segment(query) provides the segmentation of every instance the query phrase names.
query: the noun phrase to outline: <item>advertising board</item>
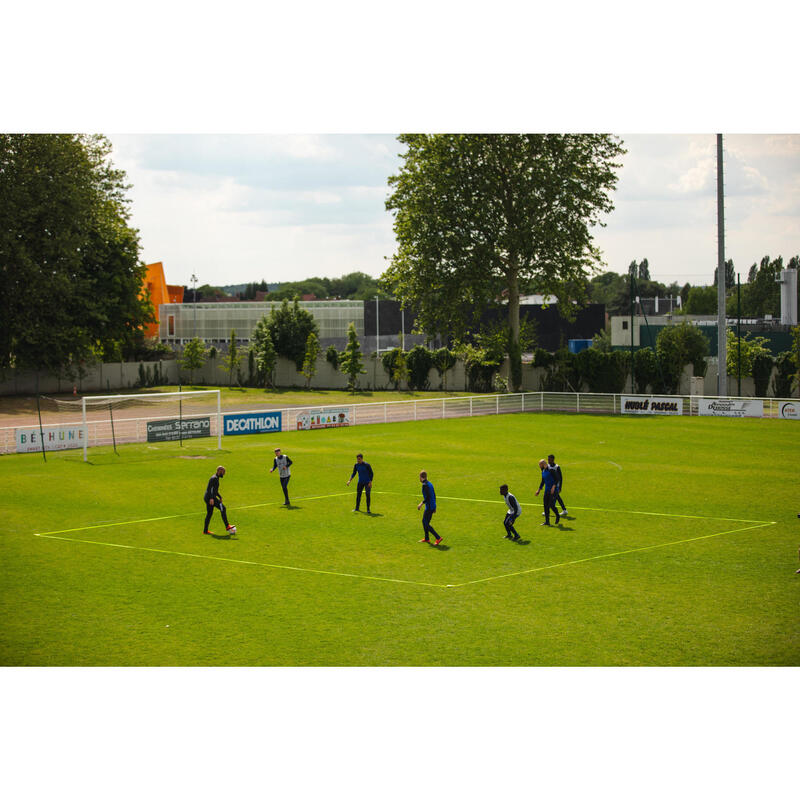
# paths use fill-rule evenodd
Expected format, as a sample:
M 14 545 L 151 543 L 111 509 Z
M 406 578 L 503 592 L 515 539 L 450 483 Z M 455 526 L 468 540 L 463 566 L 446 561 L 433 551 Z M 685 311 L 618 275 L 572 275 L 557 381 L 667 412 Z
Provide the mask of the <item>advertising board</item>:
M 210 437 L 210 416 L 201 418 L 156 420 L 147 422 L 147 442 L 168 441 L 206 437 Z
M 645 397 L 641 396 L 623 396 L 621 398 L 621 412 L 626 414 L 669 415 L 683 415 L 683 398 L 671 396 L 662 397 L 656 396 Z
M 84 426 L 62 426 L 64 427 L 48 428 L 44 429 L 44 451 L 83 448 L 85 439 Z M 42 452 L 42 440 L 39 429 L 31 428 L 15 429 L 16 449 L 17 453 Z
M 349 426 L 351 423 L 351 407 L 343 407 L 341 408 L 334 408 L 318 411 L 301 412 L 297 414 L 296 421 L 297 430 L 305 430 L 323 428 Z
M 224 435 L 236 435 L 280 432 L 282 428 L 282 412 L 254 412 L 226 414 L 224 418 L 223 431 Z
M 763 399 L 749 399 L 745 400 L 725 398 L 700 398 L 698 402 L 698 415 L 737 417 L 763 417 Z

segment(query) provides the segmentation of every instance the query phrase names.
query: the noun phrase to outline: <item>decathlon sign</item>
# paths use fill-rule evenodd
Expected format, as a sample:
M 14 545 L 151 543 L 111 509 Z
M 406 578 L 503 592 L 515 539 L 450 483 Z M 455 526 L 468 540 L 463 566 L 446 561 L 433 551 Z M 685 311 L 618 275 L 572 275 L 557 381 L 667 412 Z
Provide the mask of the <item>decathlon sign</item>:
M 257 412 L 234 414 L 225 414 L 224 419 L 224 435 L 230 435 L 250 434 L 261 433 L 280 432 L 282 428 L 282 412 Z
M 651 415 L 655 414 L 664 415 L 683 415 L 683 399 L 678 397 L 661 397 L 651 396 L 647 397 L 637 396 L 622 396 L 621 411 L 628 414 L 644 414 Z
M 83 426 L 72 426 L 43 429 L 43 439 L 39 429 L 28 428 L 15 430 L 16 447 L 17 453 L 42 452 L 42 442 L 44 442 L 44 451 L 84 448 L 85 432 Z
M 726 398 L 716 398 L 714 399 L 698 399 L 698 413 L 702 415 L 735 417 L 763 417 L 763 400 L 737 400 Z

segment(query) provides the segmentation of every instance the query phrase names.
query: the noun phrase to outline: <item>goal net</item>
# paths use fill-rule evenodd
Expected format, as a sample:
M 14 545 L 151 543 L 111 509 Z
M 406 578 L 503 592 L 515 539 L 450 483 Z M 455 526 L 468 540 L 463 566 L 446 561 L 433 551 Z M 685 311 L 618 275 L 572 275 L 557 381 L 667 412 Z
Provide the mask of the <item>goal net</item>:
M 89 447 L 114 446 L 125 443 L 164 442 L 173 441 L 182 445 L 184 441 L 212 437 L 217 437 L 217 449 L 221 449 L 222 424 L 220 389 L 143 394 L 92 396 L 73 399 L 63 399 L 41 396 L 43 425 L 40 437 L 45 450 L 56 449 L 82 448 L 84 461 L 88 460 Z

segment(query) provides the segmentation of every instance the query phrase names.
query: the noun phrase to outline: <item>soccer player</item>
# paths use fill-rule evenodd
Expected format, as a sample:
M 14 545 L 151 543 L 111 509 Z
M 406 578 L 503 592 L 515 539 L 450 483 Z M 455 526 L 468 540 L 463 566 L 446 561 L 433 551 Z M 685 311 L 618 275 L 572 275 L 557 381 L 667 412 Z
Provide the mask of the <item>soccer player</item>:
M 555 498 L 553 502 L 553 506 L 554 508 L 557 501 L 562 507 L 561 516 L 566 517 L 568 516 L 568 512 L 561 496 L 563 477 L 561 468 L 555 461 L 555 456 L 551 453 L 548 457 L 548 466 L 554 472 L 556 485 Z
M 549 516 L 551 507 L 555 514 L 555 523 L 559 524 L 560 520 L 560 516 L 556 506 L 554 496 L 556 488 L 555 483 L 555 475 L 544 458 L 539 461 L 542 478 L 535 496 L 539 495 L 543 486 L 545 487 L 544 504 L 544 509 L 545 521 L 541 524 L 545 526 L 550 526 Z
M 423 500 L 417 506 L 418 510 L 425 504 L 425 511 L 423 515 L 422 523 L 424 532 L 424 538 L 418 541 L 421 543 L 430 543 L 429 535 L 432 534 L 435 538 L 434 545 L 439 545 L 442 539 L 431 525 L 431 519 L 436 510 L 436 498 L 434 488 L 431 482 L 428 480 L 426 471 L 421 471 L 419 476 L 422 487 Z
M 356 457 L 356 462 L 349 480 L 347 482 L 347 486 L 349 486 L 354 476 L 358 473 L 357 493 L 356 504 L 354 509 L 355 513 L 359 511 L 362 492 L 366 491 L 366 498 L 367 514 L 371 513 L 370 509 L 372 480 L 374 474 L 370 464 L 363 460 L 363 454 L 358 453 Z
M 223 466 L 218 466 L 213 476 L 209 479 L 206 491 L 204 497 L 204 504 L 206 508 L 206 514 L 203 533 L 210 534 L 209 525 L 215 508 L 219 509 L 224 524 L 229 534 L 232 530 L 233 526 L 228 523 L 226 508 L 222 503 L 222 499 L 219 493 L 219 482 L 224 476 L 226 471 Z
M 521 507 L 514 495 L 510 493 L 506 484 L 500 485 L 500 493 L 505 499 L 507 507 L 507 512 L 503 523 L 506 530 L 505 538 L 511 539 L 514 541 L 519 541 L 520 537 L 514 526 L 514 522 L 521 514 Z
M 283 505 L 290 506 L 290 502 L 288 492 L 288 484 L 291 476 L 290 467 L 293 463 L 287 455 L 281 453 L 281 448 L 275 448 L 274 452 L 275 456 L 272 469 L 270 471 L 271 474 L 275 469 L 279 470 L 280 483 L 284 494 L 285 500 Z

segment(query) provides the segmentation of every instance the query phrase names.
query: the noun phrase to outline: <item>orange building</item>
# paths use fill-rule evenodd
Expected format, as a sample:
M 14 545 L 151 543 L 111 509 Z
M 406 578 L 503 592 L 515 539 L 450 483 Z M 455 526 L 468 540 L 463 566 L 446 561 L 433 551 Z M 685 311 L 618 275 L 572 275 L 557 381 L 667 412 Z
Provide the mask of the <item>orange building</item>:
M 145 326 L 145 336 L 156 338 L 159 336 L 159 308 L 162 304 L 183 302 L 184 286 L 169 285 L 166 283 L 162 261 L 146 265 L 146 274 L 142 294 L 149 292 L 155 311 L 155 322 Z

